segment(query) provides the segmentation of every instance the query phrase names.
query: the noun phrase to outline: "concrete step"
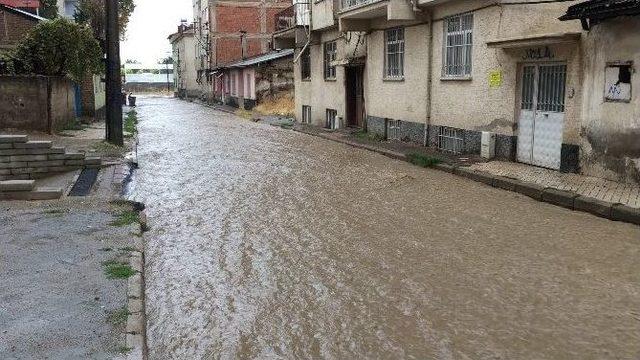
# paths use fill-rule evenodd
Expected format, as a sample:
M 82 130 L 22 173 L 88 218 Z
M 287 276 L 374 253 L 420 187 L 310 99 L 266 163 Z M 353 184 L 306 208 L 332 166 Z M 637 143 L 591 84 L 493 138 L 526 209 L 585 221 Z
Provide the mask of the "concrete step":
M 25 142 L 17 142 L 13 143 L 13 147 L 17 149 L 47 149 L 51 148 L 53 144 L 52 143 L 51 141 L 29 141 Z
M 33 191 L 35 184 L 35 180 L 9 180 L 7 181 L 0 181 L 0 192 L 14 192 Z
M 28 141 L 28 139 L 27 135 L 0 135 L 0 143 L 24 143 Z
M 63 195 L 63 190 L 59 188 L 52 188 L 40 187 L 34 189 L 31 191 L 22 191 L 4 192 L 0 192 L 0 200 L 22 200 L 26 201 L 41 200 L 51 200 L 58 199 Z

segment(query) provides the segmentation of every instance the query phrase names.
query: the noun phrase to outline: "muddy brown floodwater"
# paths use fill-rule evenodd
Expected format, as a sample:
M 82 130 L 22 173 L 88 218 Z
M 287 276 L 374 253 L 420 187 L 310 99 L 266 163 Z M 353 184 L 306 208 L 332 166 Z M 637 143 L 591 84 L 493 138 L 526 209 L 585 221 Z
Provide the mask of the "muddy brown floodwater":
M 365 151 L 280 128 L 254 123 L 192 103 L 166 98 L 142 98 L 138 109 L 140 117 L 139 169 L 134 188 L 135 199 L 146 203 L 151 229 L 146 238 L 146 287 L 150 359 L 622 359 L 640 358 L 640 227 L 614 222 L 543 203 L 434 170 L 426 170 Z

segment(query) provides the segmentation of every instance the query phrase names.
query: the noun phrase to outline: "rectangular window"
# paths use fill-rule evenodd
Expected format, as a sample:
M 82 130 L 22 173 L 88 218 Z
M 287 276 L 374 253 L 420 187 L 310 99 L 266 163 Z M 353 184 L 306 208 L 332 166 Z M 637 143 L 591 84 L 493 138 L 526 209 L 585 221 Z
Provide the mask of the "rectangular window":
M 304 80 L 310 80 L 311 76 L 311 62 L 310 49 L 308 46 L 303 52 L 300 59 L 301 75 L 301 79 Z
M 338 42 L 334 41 L 324 43 L 324 78 L 328 80 L 334 80 L 336 77 L 336 66 L 330 64 L 337 59 L 337 43 Z
M 438 148 L 443 151 L 450 152 L 456 154 L 462 153 L 463 147 L 464 142 L 460 131 L 456 129 L 447 127 L 440 127 L 438 135 Z
M 471 75 L 472 65 L 473 22 L 473 14 L 467 13 L 446 18 L 444 21 L 444 34 L 443 71 L 443 76 L 448 77 L 463 77 Z
M 230 90 L 231 88 L 231 94 L 232 96 L 236 96 L 236 84 L 235 73 L 231 73 L 233 74 L 230 74 L 231 81 L 231 85 Z
M 337 129 L 338 127 L 336 123 L 337 114 L 337 110 L 333 109 L 326 109 L 326 122 L 325 127 L 329 129 Z
M 385 30 L 385 63 L 384 76 L 387 78 L 402 78 L 404 75 L 404 50 L 405 46 L 404 33 L 404 28 L 397 28 Z
M 311 122 L 311 106 L 305 105 L 303 105 L 302 108 L 302 123 L 306 124 L 310 124 Z

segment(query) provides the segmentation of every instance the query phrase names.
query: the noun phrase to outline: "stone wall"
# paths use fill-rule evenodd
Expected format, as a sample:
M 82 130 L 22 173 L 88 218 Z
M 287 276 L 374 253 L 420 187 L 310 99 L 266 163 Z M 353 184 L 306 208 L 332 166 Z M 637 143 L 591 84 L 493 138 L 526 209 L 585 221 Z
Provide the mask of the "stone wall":
M 0 76 L 0 130 L 8 128 L 51 133 L 61 128 L 75 118 L 75 93 L 73 84 L 69 79 L 58 77 L 34 76 Z

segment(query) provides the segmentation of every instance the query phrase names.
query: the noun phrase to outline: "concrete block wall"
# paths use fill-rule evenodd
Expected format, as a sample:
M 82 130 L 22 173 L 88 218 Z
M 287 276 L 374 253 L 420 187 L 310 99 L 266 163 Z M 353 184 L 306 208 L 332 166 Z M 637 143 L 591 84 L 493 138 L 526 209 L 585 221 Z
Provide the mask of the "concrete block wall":
M 66 152 L 64 148 L 56 147 L 49 141 L 29 141 L 27 135 L 0 135 L 0 181 L 9 180 L 18 180 L 37 179 L 58 173 L 71 171 L 86 167 L 98 167 L 102 164 L 100 158 L 87 157 L 82 153 L 76 153 Z

